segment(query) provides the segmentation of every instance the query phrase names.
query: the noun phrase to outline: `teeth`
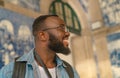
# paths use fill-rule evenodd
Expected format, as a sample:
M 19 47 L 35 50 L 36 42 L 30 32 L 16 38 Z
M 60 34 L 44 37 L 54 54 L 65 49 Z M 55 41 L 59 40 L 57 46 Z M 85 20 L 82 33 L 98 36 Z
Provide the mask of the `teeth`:
M 68 40 L 63 40 L 63 42 L 67 47 L 69 42 L 68 41 Z
M 64 42 L 68 42 L 68 40 L 63 40 Z

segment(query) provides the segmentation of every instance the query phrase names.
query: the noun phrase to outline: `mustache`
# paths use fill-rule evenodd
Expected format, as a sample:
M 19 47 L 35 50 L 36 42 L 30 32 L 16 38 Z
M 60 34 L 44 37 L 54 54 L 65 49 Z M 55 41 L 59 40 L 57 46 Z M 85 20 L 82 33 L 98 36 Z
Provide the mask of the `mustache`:
M 69 37 L 70 36 L 66 35 L 64 36 L 63 36 L 62 40 L 67 39 L 68 41 Z

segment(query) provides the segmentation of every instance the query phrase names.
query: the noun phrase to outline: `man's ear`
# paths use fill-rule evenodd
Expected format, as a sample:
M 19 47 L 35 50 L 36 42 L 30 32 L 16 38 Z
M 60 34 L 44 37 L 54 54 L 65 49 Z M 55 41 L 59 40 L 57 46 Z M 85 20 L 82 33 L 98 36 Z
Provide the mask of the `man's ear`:
M 47 34 L 45 32 L 41 31 L 40 31 L 38 35 L 38 39 L 42 41 L 46 41 L 47 39 Z

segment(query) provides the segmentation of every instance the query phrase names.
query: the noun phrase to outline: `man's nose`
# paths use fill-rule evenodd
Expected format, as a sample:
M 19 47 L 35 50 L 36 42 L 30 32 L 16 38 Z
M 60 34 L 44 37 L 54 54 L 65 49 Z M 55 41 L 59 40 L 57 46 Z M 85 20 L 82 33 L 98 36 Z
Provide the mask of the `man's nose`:
M 65 36 L 68 37 L 70 36 L 70 32 L 66 31 L 68 32 L 65 32 Z

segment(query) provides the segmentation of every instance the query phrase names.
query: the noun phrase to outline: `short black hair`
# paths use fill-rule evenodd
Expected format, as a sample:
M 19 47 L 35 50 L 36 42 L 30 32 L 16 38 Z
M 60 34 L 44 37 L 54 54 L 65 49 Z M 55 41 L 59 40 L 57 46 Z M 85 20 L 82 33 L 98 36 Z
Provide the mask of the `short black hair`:
M 36 36 L 37 31 L 41 30 L 44 26 L 45 24 L 45 22 L 43 22 L 47 19 L 46 18 L 53 16 L 58 17 L 58 15 L 42 15 L 38 17 L 34 20 L 32 27 L 32 32 L 33 36 Z

